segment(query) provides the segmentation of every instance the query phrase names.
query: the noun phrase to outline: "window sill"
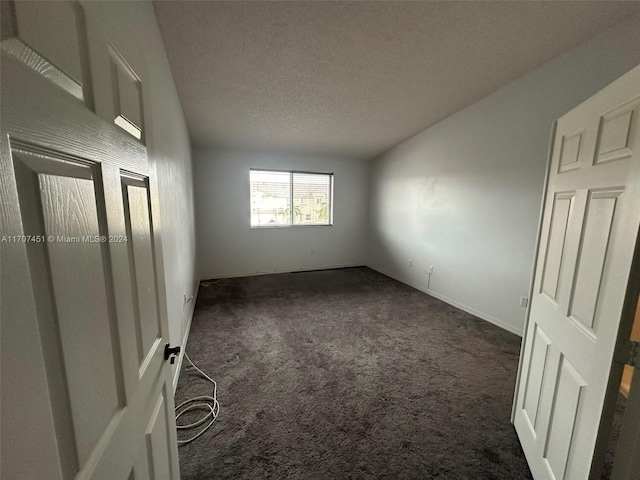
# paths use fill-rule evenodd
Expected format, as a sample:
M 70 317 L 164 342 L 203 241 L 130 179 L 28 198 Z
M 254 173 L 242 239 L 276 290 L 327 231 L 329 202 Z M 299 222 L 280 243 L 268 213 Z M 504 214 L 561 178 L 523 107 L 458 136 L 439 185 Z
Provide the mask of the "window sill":
M 249 227 L 252 229 L 284 229 L 295 228 L 304 227 L 302 228 L 311 227 L 332 227 L 334 224 L 301 224 L 299 225 L 253 225 Z

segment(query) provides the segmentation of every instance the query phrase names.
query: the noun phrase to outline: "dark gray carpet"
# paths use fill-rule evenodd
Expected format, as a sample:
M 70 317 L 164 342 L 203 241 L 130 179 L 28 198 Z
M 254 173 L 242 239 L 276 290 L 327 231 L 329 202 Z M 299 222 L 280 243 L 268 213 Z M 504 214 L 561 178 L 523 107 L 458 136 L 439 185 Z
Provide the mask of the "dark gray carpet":
M 209 431 L 193 443 L 180 448 L 182 479 L 247 478 L 309 479 L 376 478 L 403 479 L 531 479 L 530 473 L 509 419 L 521 338 L 367 268 L 347 269 L 227 279 L 200 288 L 187 350 L 192 360 L 219 382 L 220 418 Z M 179 381 L 176 402 L 191 396 L 209 393 L 207 384 L 183 368 Z
M 609 480 L 612 474 L 615 457 L 615 453 L 617 448 L 626 406 L 626 398 L 620 393 L 617 398 L 616 407 L 613 418 L 612 426 L 608 442 L 608 449 L 605 458 L 601 476 L 601 480 Z

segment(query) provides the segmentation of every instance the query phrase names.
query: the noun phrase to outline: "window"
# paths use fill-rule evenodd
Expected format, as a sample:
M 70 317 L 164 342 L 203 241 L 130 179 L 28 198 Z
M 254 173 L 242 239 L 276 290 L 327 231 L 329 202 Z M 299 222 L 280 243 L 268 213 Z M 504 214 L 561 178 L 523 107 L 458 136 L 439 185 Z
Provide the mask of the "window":
M 281 171 L 250 170 L 250 179 L 251 227 L 272 227 L 296 225 L 332 225 L 332 215 L 333 174 Z

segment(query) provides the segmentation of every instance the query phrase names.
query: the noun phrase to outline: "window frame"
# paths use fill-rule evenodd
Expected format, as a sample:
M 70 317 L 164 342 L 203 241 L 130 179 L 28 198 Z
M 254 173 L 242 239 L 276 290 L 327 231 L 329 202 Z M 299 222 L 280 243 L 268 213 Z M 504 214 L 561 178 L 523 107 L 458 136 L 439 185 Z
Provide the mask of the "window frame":
M 249 198 L 250 202 L 249 215 L 249 224 L 251 229 L 275 229 L 297 227 L 332 227 L 334 224 L 333 205 L 334 201 L 334 172 L 328 172 L 311 171 L 299 170 L 271 169 L 259 168 L 249 168 Z M 278 173 L 289 173 L 289 195 L 290 199 L 289 218 L 289 224 L 275 224 L 271 225 L 267 224 L 253 225 L 252 222 L 251 191 L 251 172 Z M 329 200 L 328 219 L 327 223 L 299 224 L 294 224 L 294 207 L 293 209 L 294 198 L 293 194 L 294 190 L 294 183 L 293 179 L 295 174 L 329 176 Z

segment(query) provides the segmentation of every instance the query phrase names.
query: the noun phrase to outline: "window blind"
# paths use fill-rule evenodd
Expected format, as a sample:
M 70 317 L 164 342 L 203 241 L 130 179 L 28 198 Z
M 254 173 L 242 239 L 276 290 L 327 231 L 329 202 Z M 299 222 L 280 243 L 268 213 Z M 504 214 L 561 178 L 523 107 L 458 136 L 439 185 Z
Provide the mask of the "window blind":
M 250 170 L 250 179 L 251 227 L 268 226 L 307 225 L 332 225 L 332 198 L 333 174 L 281 171 Z

